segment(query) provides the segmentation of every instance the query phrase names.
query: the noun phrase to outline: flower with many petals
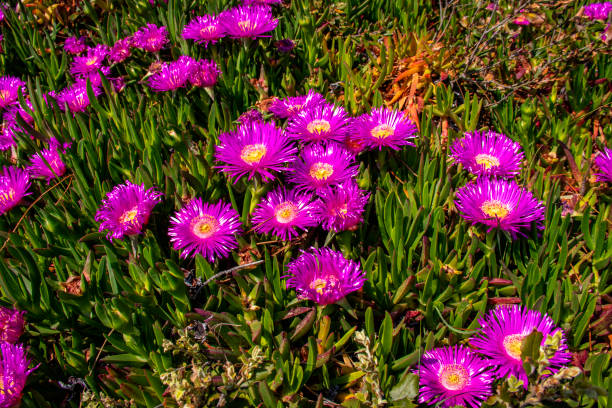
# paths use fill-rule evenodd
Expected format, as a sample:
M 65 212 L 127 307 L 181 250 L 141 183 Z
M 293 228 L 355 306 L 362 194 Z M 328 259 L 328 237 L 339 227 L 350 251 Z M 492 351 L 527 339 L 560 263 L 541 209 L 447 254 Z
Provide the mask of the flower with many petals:
M 268 110 L 273 113 L 276 117 L 281 119 L 286 118 L 291 118 L 297 115 L 306 109 L 314 107 L 323 104 L 325 100 L 322 95 L 311 89 L 306 95 L 304 95 L 293 97 L 289 97 L 281 99 L 276 97 L 272 102 Z
M 85 37 L 68 37 L 64 43 L 64 50 L 69 53 L 74 54 L 79 54 L 86 50 L 87 48 L 85 41 Z
M 326 141 L 336 141 L 340 142 L 344 140 L 348 130 L 349 119 L 346 114 L 345 110 L 341 107 L 322 103 L 305 109 L 301 112 L 290 119 L 287 128 L 287 132 L 288 136 L 305 143 L 314 143 Z
M 599 169 L 599 173 L 596 172 L 597 180 L 601 182 L 607 182 L 612 184 L 612 149 L 605 148 L 602 152 L 599 153 L 595 159 L 595 164 Z
M 23 318 L 25 312 L 10 308 L 0 307 L 0 342 L 5 342 L 13 344 L 16 343 L 23 332 L 25 324 L 24 317 Z
M 70 111 L 74 113 L 79 112 L 84 112 L 90 104 L 89 96 L 88 95 L 86 82 L 78 81 L 71 86 L 60 91 L 56 98 L 57 102 L 61 110 L 64 110 L 66 105 Z M 100 89 L 92 84 L 92 91 L 96 97 L 102 93 Z
M 297 258 L 288 264 L 288 273 L 285 277 L 287 288 L 294 288 L 300 298 L 311 300 L 321 305 L 325 305 L 337 302 L 350 293 L 361 289 L 366 279 L 365 275 L 359 263 L 345 258 L 341 252 L 334 251 L 328 248 L 311 248 L 309 252 L 304 252 Z
M 21 89 L 25 93 L 25 82 L 20 79 L 16 77 L 8 76 L 0 77 L 0 109 L 3 109 L 14 103 L 18 100 L 19 90 Z
M 0 216 L 12 208 L 18 205 L 22 198 L 30 194 L 26 191 L 30 188 L 30 181 L 28 173 L 26 171 L 13 166 L 3 167 L 2 173 L 0 173 Z
M 553 320 L 546 314 L 542 315 L 539 311 L 530 310 L 519 305 L 512 306 L 502 306 L 492 310 L 483 318 L 478 320 L 481 326 L 480 331 L 470 340 L 470 344 L 477 349 L 478 353 L 489 358 L 491 365 L 496 366 L 495 374 L 498 378 L 513 375 L 523 381 L 523 385 L 527 389 L 528 381 L 527 374 L 523 366 L 522 349 L 524 339 L 534 331 L 540 332 L 543 336 L 540 348 L 544 348 L 548 336 L 562 335 L 557 349 L 548 360 L 548 370 L 554 373 L 561 367 L 570 361 L 571 355 L 568 351 L 565 335 L 561 329 L 556 327 Z
M 584 10 L 583 14 L 591 20 L 599 20 L 604 21 L 608 19 L 608 17 L 612 11 L 612 2 L 604 2 L 600 3 L 594 3 L 584 6 Z
M 497 228 L 509 232 L 513 238 L 525 234 L 522 229 L 530 229 L 533 223 L 539 229 L 544 229 L 544 204 L 535 198 L 531 192 L 518 186 L 513 180 L 491 179 L 482 177 L 459 189 L 456 195 L 457 197 L 456 205 L 461 214 L 468 222 L 481 224 L 487 226 L 489 231 Z
M 464 346 L 458 345 L 453 347 L 449 346 L 433 349 L 423 354 L 419 370 L 419 402 L 423 404 L 440 406 L 444 408 L 448 408 L 456 406 L 471 407 L 478 408 L 492 393 L 492 385 L 493 379 L 489 368 L 490 364 L 485 360 L 480 358 L 475 352 Z
M 107 46 L 100 44 L 93 48 L 89 48 L 85 56 L 76 56 L 73 61 L 70 71 L 71 74 L 77 76 L 87 76 L 96 72 L 102 68 L 102 64 L 109 51 Z
M 212 60 L 203 59 L 196 62 L 194 68 L 191 73 L 189 80 L 194 86 L 201 87 L 213 87 L 217 83 L 219 75 L 222 73 L 218 68 L 217 64 Z
M 199 254 L 211 262 L 218 258 L 226 258 L 232 250 L 238 247 L 237 240 L 235 236 L 241 229 L 238 212 L 232 208 L 230 204 L 220 201 L 215 204 L 203 203 L 200 198 L 194 198 L 173 216 L 170 221 L 169 236 L 175 250 L 181 250 L 181 257 L 185 258 Z
M 188 56 L 181 56 L 178 60 L 165 64 L 162 66 L 160 71 L 154 74 L 149 77 L 149 85 L 155 92 L 173 91 L 186 85 L 193 72 L 196 67 L 196 61 L 192 58 Z
M 315 202 L 314 214 L 325 230 L 337 232 L 351 229 L 355 227 L 363 221 L 363 213 L 369 198 L 369 193 L 359 188 L 354 180 L 350 180 L 335 187 L 326 188 L 320 191 L 318 195 L 320 199 Z
M 509 178 L 516 176 L 521 171 L 521 165 L 524 155 L 519 144 L 513 141 L 505 135 L 491 131 L 483 132 L 474 131 L 466 133 L 463 138 L 455 140 L 450 148 L 451 152 L 451 156 L 456 162 L 461 164 L 471 173 L 478 176 L 495 176 Z
M 36 368 L 28 369 L 30 362 L 27 358 L 26 353 L 22 345 L 6 343 L 0 343 L 0 407 L 5 408 L 19 407 L 22 396 L 22 394 L 28 375 Z
M 214 44 L 218 42 L 219 39 L 225 36 L 225 30 L 220 21 L 219 17 L 215 15 L 205 15 L 203 16 L 197 16 L 192 20 L 183 28 L 182 35 L 184 39 L 190 39 L 199 44 L 203 44 L 207 47 L 210 43 Z
M 138 185 L 126 180 L 125 184 L 121 184 L 114 187 L 112 191 L 107 194 L 95 216 L 95 220 L 101 223 L 99 229 L 100 232 L 107 230 L 107 239 L 111 240 L 116 239 L 120 239 L 127 235 L 137 235 L 141 233 L 143 226 L 147 223 L 152 210 L 161 200 L 161 193 L 152 188 L 145 189 L 144 184 Z
M 313 195 L 300 193 L 295 190 L 291 190 L 287 191 L 283 186 L 269 193 L 258 205 L 253 214 L 252 222 L 257 232 L 262 233 L 267 233 L 271 232 L 284 240 L 288 240 L 298 235 L 296 228 L 304 230 L 308 227 L 317 225 L 317 221 L 313 215 L 314 206 L 311 202 Z
M 46 178 L 48 184 L 55 178 L 61 177 L 66 172 L 66 167 L 60 156 L 61 145 L 54 139 L 49 142 L 49 147 L 38 152 L 32 155 L 31 160 L 31 164 L 27 169 L 31 176 Z
M 289 181 L 297 185 L 300 190 L 320 193 L 325 188 L 338 185 L 347 182 L 358 174 L 358 167 L 353 162 L 353 155 L 340 145 L 332 142 L 327 144 L 319 144 L 306 146 L 303 151 L 300 158 L 293 163 L 289 170 L 291 172 L 288 178 Z
M 405 145 L 415 145 L 409 140 L 417 137 L 417 129 L 414 123 L 399 111 L 381 107 L 382 108 L 374 108 L 369 114 L 365 114 L 356 119 L 351 126 L 351 133 L 355 134 L 355 139 L 363 145 L 371 149 L 376 149 L 380 150 L 384 147 L 388 147 L 394 150 L 398 150 Z
M 224 31 L 232 37 L 237 38 L 253 38 L 269 36 L 265 34 L 275 29 L 278 24 L 278 20 L 273 18 L 270 7 L 265 5 L 254 5 L 252 6 L 240 6 L 227 10 L 220 14 L 219 18 Z
M 164 26 L 159 27 L 149 22 L 147 25 L 142 27 L 133 34 L 133 45 L 146 51 L 151 52 L 158 52 L 169 42 L 167 28 Z
M 119 63 L 125 61 L 131 54 L 131 50 L 133 39 L 130 35 L 128 37 L 121 39 L 117 40 L 110 50 L 108 57 L 110 62 L 115 63 Z
M 232 177 L 236 177 L 236 182 L 243 176 L 248 175 L 249 180 L 256 174 L 260 175 L 264 181 L 272 180 L 276 177 L 271 172 L 287 171 L 286 163 L 294 162 L 297 150 L 283 134 L 281 130 L 272 124 L 260 122 L 250 122 L 240 126 L 234 131 L 220 135 L 216 153 L 216 160 L 223 164 L 218 167 L 224 172 L 229 173 Z

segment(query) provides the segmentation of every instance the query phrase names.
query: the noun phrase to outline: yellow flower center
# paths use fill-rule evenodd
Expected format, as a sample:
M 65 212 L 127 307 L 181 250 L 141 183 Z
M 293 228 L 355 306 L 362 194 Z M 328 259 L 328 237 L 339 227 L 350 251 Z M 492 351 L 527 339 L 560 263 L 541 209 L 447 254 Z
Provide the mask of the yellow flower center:
M 287 201 L 278 205 L 275 209 L 275 217 L 277 222 L 284 224 L 286 224 L 292 221 L 296 218 L 298 214 L 298 210 L 296 206 L 292 203 Z
M 247 145 L 242 149 L 240 157 L 246 163 L 250 165 L 256 164 L 260 162 L 265 155 L 267 151 L 266 146 L 262 144 L 253 144 L 251 145 Z
M 213 34 L 217 31 L 215 26 L 209 25 L 211 26 L 207 26 L 200 29 L 200 34 L 204 36 Z
M 394 128 L 386 124 L 381 124 L 377 126 L 376 126 L 371 132 L 372 137 L 376 139 L 384 139 L 394 134 Z
M 292 105 L 287 108 L 287 111 L 292 114 L 293 114 L 302 110 L 303 109 L 303 105 L 299 105 L 295 104 L 297 105 Z
M 15 190 L 11 188 L 10 188 L 6 191 L 4 191 L 0 192 L 0 205 L 5 205 L 13 201 L 14 200 Z
M 333 276 L 326 276 L 328 277 L 318 278 L 314 280 L 310 283 L 309 288 L 315 290 L 318 294 L 322 295 L 325 290 L 328 289 L 332 290 L 336 287 L 338 283 L 338 279 Z
M 440 382 L 446 389 L 454 391 L 463 389 L 470 381 L 469 372 L 465 368 L 465 367 L 459 364 L 450 364 L 442 367 L 442 368 L 439 374 L 439 378 Z
M 11 94 L 9 90 L 3 89 L 4 90 L 0 90 L 0 99 L 5 100 L 7 100 L 9 98 Z
M 320 135 L 324 133 L 329 131 L 331 127 L 330 123 L 326 120 L 322 119 L 318 119 L 311 121 L 307 126 L 308 133 Z
M 194 220 L 192 228 L 193 233 L 198 237 L 204 239 L 208 238 L 214 234 L 218 230 L 220 225 L 217 219 L 210 215 L 202 215 Z
M 337 216 L 339 216 L 343 218 L 347 215 L 348 211 L 347 205 L 346 203 L 342 205 L 337 207 L 332 210 L 332 215 Z
M 486 215 L 490 217 L 494 217 L 499 219 L 503 219 L 511 212 L 507 205 L 504 204 L 497 200 L 490 200 L 484 202 L 481 207 L 481 209 Z
M 138 211 L 137 207 L 135 207 L 130 210 L 126 211 L 120 216 L 119 221 L 122 224 L 130 223 L 133 222 L 136 217 L 138 213 Z
M 97 57 L 92 57 L 88 59 L 86 63 L 87 66 L 91 66 L 96 64 L 98 62 Z
M 521 351 L 523 340 L 525 336 L 521 334 L 515 334 L 509 335 L 504 337 L 503 341 L 503 345 L 506 352 L 509 356 L 516 360 L 521 360 L 522 351 Z
M 494 156 L 487 154 L 478 154 L 475 158 L 476 163 L 485 167 L 485 169 L 489 169 L 493 167 L 496 167 L 500 165 L 500 162 L 498 158 Z
M 311 166 L 309 173 L 312 178 L 319 180 L 325 180 L 329 178 L 334 172 L 333 166 L 328 163 L 318 162 Z
M 237 24 L 241 31 L 249 31 L 255 28 L 255 23 L 249 20 L 242 20 L 244 21 L 239 21 Z

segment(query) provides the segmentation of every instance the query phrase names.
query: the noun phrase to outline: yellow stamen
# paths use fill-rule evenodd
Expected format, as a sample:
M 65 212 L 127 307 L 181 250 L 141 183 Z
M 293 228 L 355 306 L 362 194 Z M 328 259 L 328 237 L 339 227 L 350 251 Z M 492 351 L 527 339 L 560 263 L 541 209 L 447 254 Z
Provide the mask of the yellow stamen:
M 503 345 L 506 352 L 509 356 L 516 360 L 521 360 L 522 351 L 521 351 L 523 340 L 525 336 L 521 334 L 515 334 L 509 335 L 504 337 L 503 341 Z
M 484 202 L 481 207 L 481 210 L 489 217 L 494 217 L 499 219 L 503 219 L 511 212 L 507 205 L 504 204 L 499 201 L 495 200 L 490 200 Z
M 1 192 L 0 193 L 0 205 L 5 205 L 13 201 L 14 199 L 15 194 L 15 190 L 11 188 L 10 187 L 7 191 Z
M 330 123 L 326 120 L 322 119 L 317 119 L 310 122 L 307 126 L 308 133 L 320 135 L 329 131 L 331 127 Z
M 470 381 L 469 372 L 462 365 L 458 364 L 450 364 L 442 367 L 440 372 L 439 377 L 440 382 L 446 389 L 454 391 L 463 389 Z
M 249 20 L 242 20 L 244 21 L 239 21 L 237 24 L 241 31 L 247 31 L 251 30 L 255 28 L 255 23 Z
M 194 220 L 192 228 L 193 233 L 198 237 L 205 239 L 211 236 L 217 231 L 219 227 L 219 223 L 217 219 L 210 215 L 202 215 Z
M 267 151 L 266 146 L 262 144 L 253 144 L 251 145 L 247 145 L 242 149 L 240 157 L 246 163 L 250 165 L 256 164 L 260 162 L 265 155 Z
M 328 277 L 318 278 L 314 280 L 310 283 L 309 288 L 315 290 L 318 294 L 322 295 L 326 289 L 332 290 L 336 287 L 338 283 L 338 279 L 333 276 L 326 276 Z
M 138 211 L 137 207 L 135 207 L 130 210 L 124 212 L 119 218 L 119 222 L 122 224 L 129 223 L 133 222 L 136 217 L 138 213 Z
M 386 124 L 381 124 L 377 126 L 376 126 L 371 132 L 372 137 L 376 139 L 384 139 L 394 134 L 394 128 Z
M 319 180 L 325 180 L 329 178 L 334 172 L 333 166 L 327 163 L 317 162 L 311 166 L 309 173 L 312 178 Z
M 7 100 L 10 96 L 11 94 L 9 90 L 3 89 L 4 90 L 0 90 L 0 99 L 3 100 Z
M 485 167 L 485 169 L 489 169 L 493 167 L 497 167 L 501 164 L 498 158 L 494 156 L 487 154 L 480 154 L 475 157 L 475 159 L 476 163 Z
M 297 217 L 298 211 L 297 207 L 292 203 L 287 201 L 280 204 L 276 207 L 275 212 L 275 217 L 278 223 L 286 224 L 292 221 Z

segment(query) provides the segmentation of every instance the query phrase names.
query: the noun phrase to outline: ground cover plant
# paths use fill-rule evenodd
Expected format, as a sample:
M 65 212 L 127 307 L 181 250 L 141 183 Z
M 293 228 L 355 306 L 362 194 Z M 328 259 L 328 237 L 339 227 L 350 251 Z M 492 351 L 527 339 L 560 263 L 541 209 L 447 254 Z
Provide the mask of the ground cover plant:
M 248 1 L 136 0 L 21 0 L 0 5 L 0 111 L 0 407 L 262 407 L 563 406 L 611 406 L 612 280 L 612 57 L 610 51 L 612 4 L 583 1 L 252 0 Z

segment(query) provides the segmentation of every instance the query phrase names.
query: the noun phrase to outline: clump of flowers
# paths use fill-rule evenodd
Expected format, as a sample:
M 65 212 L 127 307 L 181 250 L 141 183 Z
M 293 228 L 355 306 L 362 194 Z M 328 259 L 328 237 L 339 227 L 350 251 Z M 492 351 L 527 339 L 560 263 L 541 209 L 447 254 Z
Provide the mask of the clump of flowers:
M 2 76 L 0 79 L 0 109 L 4 109 L 18 100 L 19 90 L 21 89 L 25 93 L 25 82 L 20 79 L 16 77 L 8 76 Z
M 595 164 L 599 169 L 599 173 L 596 173 L 597 179 L 598 181 L 612 183 L 612 149 L 606 148 L 601 152 L 599 153 L 595 159 Z
M 478 176 L 494 176 L 511 178 L 519 174 L 524 155 L 519 144 L 513 141 L 505 135 L 491 131 L 483 132 L 474 131 L 466 133 L 463 138 L 455 140 L 450 148 L 451 152 L 451 156 L 456 162 L 461 164 L 471 173 Z
M 243 176 L 248 175 L 249 180 L 257 174 L 265 181 L 272 180 L 276 177 L 271 172 L 287 171 L 286 164 L 294 161 L 297 150 L 284 136 L 281 130 L 272 124 L 256 121 L 242 125 L 232 132 L 221 134 L 219 138 L 219 144 L 216 151 L 216 160 L 222 163 L 219 167 L 223 172 L 229 173 L 231 177 L 236 177 L 236 182 Z
M 142 27 L 133 34 L 133 45 L 146 51 L 151 52 L 158 52 L 169 42 L 167 28 L 164 26 L 159 27 L 149 22 L 146 26 Z
M 228 256 L 230 252 L 238 246 L 235 235 L 240 231 L 241 225 L 238 212 L 232 208 L 230 204 L 220 201 L 215 204 L 203 203 L 202 199 L 194 198 L 170 219 L 169 236 L 175 250 L 180 250 L 181 258 L 194 257 L 198 253 L 211 262 L 218 258 L 223 258 Z
M 221 24 L 225 32 L 230 36 L 234 38 L 253 38 L 269 36 L 265 34 L 274 30 L 278 24 L 278 20 L 273 18 L 270 7 L 265 5 L 253 5 L 251 6 L 240 6 L 227 10 L 220 15 Z
M 519 305 L 509 306 L 500 307 L 490 311 L 484 318 L 479 320 L 481 327 L 480 331 L 470 341 L 471 345 L 475 347 L 480 354 L 490 359 L 490 364 L 495 367 L 494 374 L 498 377 L 507 377 L 512 375 L 523 381 L 524 387 L 527 388 L 528 382 L 527 374 L 523 366 L 522 353 L 523 340 L 535 330 L 543 335 L 541 347 L 543 347 L 548 336 L 554 336 L 558 333 L 562 333 L 558 347 L 553 356 L 548 359 L 548 369 L 554 373 L 562 366 L 570 361 L 571 355 L 567 350 L 566 340 L 562 330 L 556 327 L 553 320 L 547 315 L 534 310 L 530 310 Z
M 175 61 L 162 65 L 161 70 L 149 77 L 149 85 L 154 91 L 159 92 L 172 91 L 183 87 L 189 80 L 197 64 L 195 60 L 188 56 L 182 56 Z
M 192 85 L 199 87 L 203 87 L 207 88 L 215 86 L 221 73 L 216 63 L 212 60 L 203 59 L 196 62 L 192 71 L 190 75 L 189 80 Z
M 207 15 L 201 16 L 197 16 L 192 20 L 183 28 L 182 35 L 184 39 L 190 39 L 206 47 L 210 44 L 214 44 L 218 42 L 219 39 L 225 36 L 225 30 L 220 21 L 219 17 L 215 15 Z
M 313 143 L 325 141 L 343 141 L 347 133 L 349 120 L 343 108 L 328 104 L 318 104 L 309 107 L 291 118 L 287 127 L 287 134 L 291 137 L 305 143 Z
M 311 300 L 321 305 L 325 305 L 337 302 L 350 293 L 361 289 L 366 279 L 359 263 L 345 258 L 341 252 L 334 251 L 328 248 L 311 248 L 309 252 L 304 252 L 297 258 L 288 264 L 288 273 L 285 277 L 287 288 L 294 288 L 300 298 Z
M 4 167 L 0 175 L 0 215 L 4 214 L 13 207 L 17 206 L 23 197 L 29 195 L 28 190 L 30 186 L 30 181 L 28 173 L 26 171 L 13 166 Z
M 16 343 L 19 338 L 23 333 L 25 322 L 23 317 L 25 312 L 10 308 L 0 307 L 0 342 L 5 342 L 13 344 Z
M 88 49 L 86 55 L 82 56 L 76 56 L 73 61 L 70 71 L 71 74 L 77 76 L 87 76 L 96 72 L 101 68 L 104 61 L 107 56 L 109 51 L 107 45 L 100 44 L 95 47 Z
M 539 229 L 544 229 L 544 204 L 536 199 L 531 192 L 518 186 L 513 180 L 479 178 L 474 182 L 458 189 L 456 205 L 464 219 L 470 222 L 487 226 L 489 231 L 497 228 L 509 232 L 514 239 L 519 235 L 525 235 L 522 230 L 530 228 L 533 223 Z
M 27 169 L 30 174 L 34 177 L 47 178 L 47 184 L 49 184 L 52 179 L 61 177 L 66 172 L 66 167 L 60 156 L 61 145 L 54 139 L 49 142 L 49 147 L 38 152 L 32 155 L 30 165 Z
M 488 396 L 492 395 L 491 385 L 493 381 L 492 373 L 489 369 L 490 364 L 467 347 L 459 345 L 454 347 L 450 346 L 438 348 L 428 351 L 423 355 L 419 370 L 419 383 L 420 387 L 419 402 L 423 404 L 436 405 L 447 408 L 456 406 L 471 407 L 479 407 Z
M 27 358 L 26 353 L 22 345 L 18 345 L 7 343 L 0 343 L 0 407 L 10 408 L 19 406 L 22 397 L 22 393 L 28 376 L 36 368 L 28 369 L 30 362 Z
M 113 63 L 119 63 L 125 61 L 131 54 L 131 49 L 133 42 L 133 37 L 130 36 L 125 38 L 117 40 L 110 50 L 108 57 L 109 61 Z
M 324 189 L 331 186 L 335 186 L 346 182 L 358 175 L 358 168 L 353 162 L 353 155 L 340 145 L 334 142 L 326 144 L 321 144 L 309 145 L 305 147 L 299 159 L 295 161 L 290 169 L 289 181 L 297 185 L 300 190 L 320 193 Z
M 354 228 L 363 221 L 363 213 L 369 197 L 369 193 L 360 189 L 355 181 L 351 180 L 335 187 L 323 189 L 318 195 L 320 199 L 316 201 L 314 210 L 315 218 L 318 219 L 324 229 L 336 232 L 349 230 Z
M 56 100 L 61 110 L 64 110 L 66 105 L 70 111 L 74 113 L 80 112 L 84 112 L 90 104 L 89 96 L 88 95 L 86 82 L 79 81 L 71 86 L 64 89 L 56 96 Z M 96 97 L 102 93 L 100 89 L 92 83 L 92 91 Z
M 68 53 L 75 54 L 79 54 L 86 50 L 87 47 L 85 41 L 85 37 L 68 37 L 64 43 L 64 50 Z
M 269 111 L 273 113 L 276 117 L 281 119 L 286 118 L 291 118 L 297 115 L 306 109 L 313 108 L 325 102 L 325 100 L 322 95 L 310 89 L 307 94 L 299 96 L 280 99 L 281 98 L 275 98 L 269 107 Z
M 300 193 L 294 190 L 287 191 L 283 186 L 269 193 L 258 205 L 253 214 L 252 222 L 257 232 L 263 233 L 267 233 L 271 232 L 284 240 L 288 240 L 298 235 L 296 229 L 300 229 L 304 230 L 308 227 L 317 225 L 317 221 L 313 214 L 314 205 L 311 203 L 312 195 Z
M 600 20 L 604 21 L 608 19 L 608 17 L 612 11 L 612 2 L 604 2 L 600 3 L 594 3 L 584 6 L 584 10 L 583 14 L 591 20 Z
M 406 118 L 402 112 L 382 107 L 380 108 L 374 108 L 369 114 L 365 114 L 355 120 L 352 126 L 351 133 L 354 133 L 356 141 L 362 145 L 371 149 L 376 149 L 381 150 L 384 146 L 396 150 L 406 145 L 415 145 L 409 140 L 417 137 L 417 129 L 414 123 L 410 119 Z
M 115 186 L 112 191 L 107 194 L 95 216 L 95 220 L 101 223 L 99 229 L 100 232 L 107 230 L 107 239 L 111 240 L 116 239 L 120 239 L 127 235 L 137 235 L 141 233 L 143 226 L 147 223 L 152 210 L 161 200 L 161 193 L 152 188 L 145 189 L 144 184 L 140 185 L 134 184 L 129 181 L 124 182 L 126 183 Z

